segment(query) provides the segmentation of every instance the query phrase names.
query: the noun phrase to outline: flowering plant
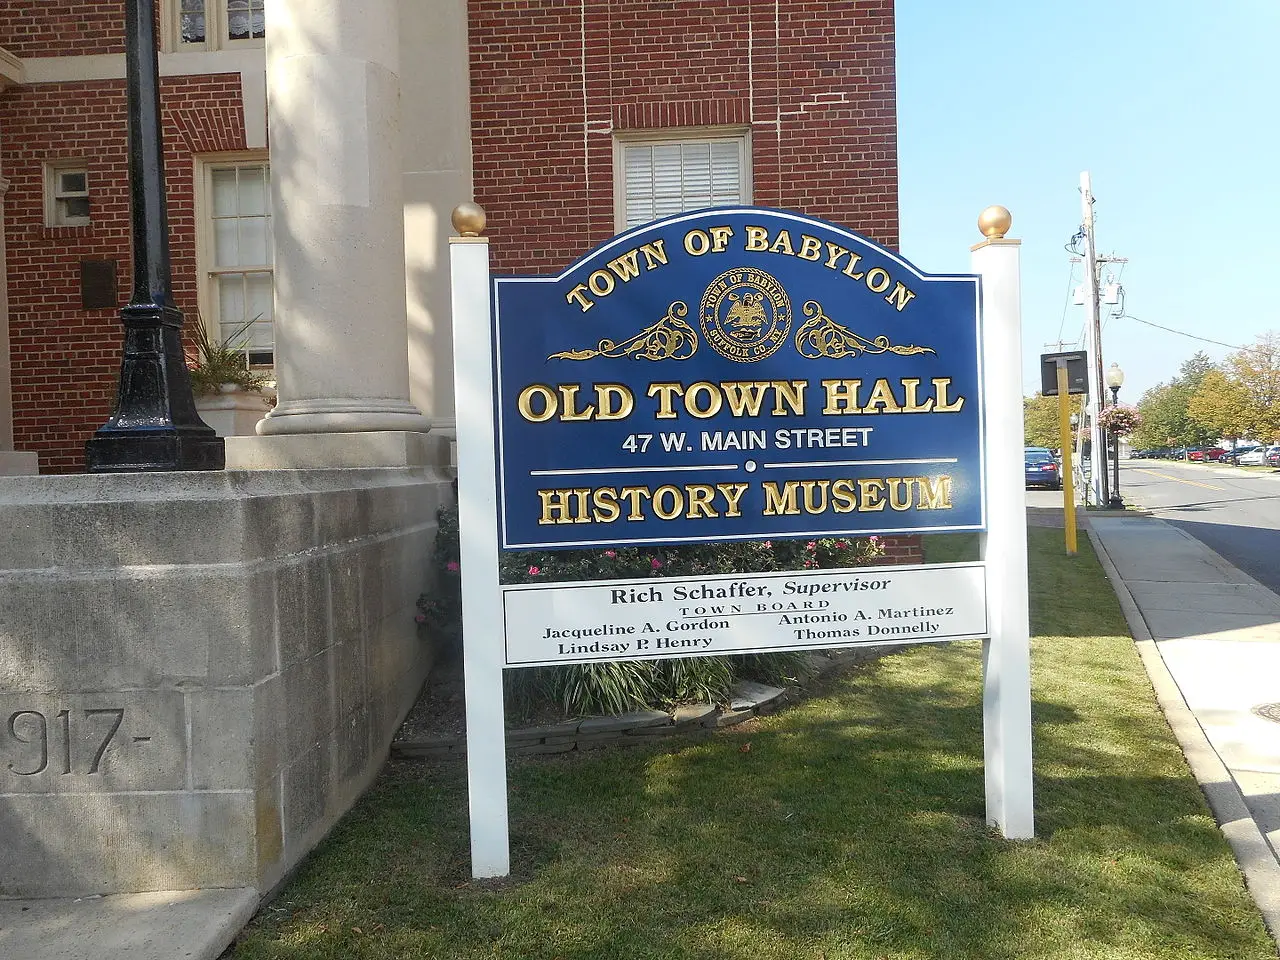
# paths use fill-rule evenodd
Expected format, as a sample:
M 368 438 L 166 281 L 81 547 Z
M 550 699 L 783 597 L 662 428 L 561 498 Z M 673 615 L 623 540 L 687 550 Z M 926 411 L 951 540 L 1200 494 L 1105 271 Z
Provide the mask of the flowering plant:
M 824 569 L 859 566 L 872 562 L 886 552 L 879 537 L 862 538 L 843 537 L 811 540 L 744 541 L 659 547 L 619 547 L 602 550 L 587 549 L 504 553 L 500 559 L 500 576 L 503 583 L 545 582 L 747 573 L 802 569 Z
M 1098 420 L 1107 431 L 1118 436 L 1128 435 L 1138 429 L 1142 422 L 1142 417 L 1138 410 L 1133 406 L 1117 404 L 1102 410 L 1099 415 Z
M 743 541 L 658 547 L 626 547 L 501 553 L 500 580 L 506 584 L 753 573 L 807 569 L 848 568 L 872 563 L 887 553 L 883 539 L 873 536 L 865 538 L 843 537 L 802 540 Z M 731 658 L 713 657 L 617 664 L 590 664 L 512 671 L 506 676 L 509 692 L 523 700 L 535 691 L 562 704 L 566 713 L 603 712 L 618 713 L 644 704 L 724 698 L 732 681 L 740 677 L 776 683 L 793 668 L 794 654 L 783 653 Z M 435 544 L 435 588 L 418 598 L 416 620 L 425 633 L 456 647 L 461 641 L 460 551 L 457 507 L 440 509 Z

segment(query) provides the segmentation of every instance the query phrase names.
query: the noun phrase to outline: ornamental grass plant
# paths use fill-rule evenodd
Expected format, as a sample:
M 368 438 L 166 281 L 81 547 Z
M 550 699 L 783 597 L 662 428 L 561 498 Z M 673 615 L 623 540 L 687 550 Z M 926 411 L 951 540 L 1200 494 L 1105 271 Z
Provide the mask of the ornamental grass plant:
M 1030 530 L 1036 839 L 1005 841 L 985 826 L 980 643 L 917 645 L 833 677 L 793 709 L 700 739 L 509 762 L 513 875 L 502 882 L 473 882 L 469 875 L 466 775 L 463 763 L 396 763 L 247 929 L 230 955 L 235 960 L 493 960 L 749 960 L 1275 960 L 1276 949 L 1157 704 L 1112 591 L 1086 539 L 1075 558 L 1063 555 L 1060 530 Z M 969 549 L 948 536 L 947 559 Z
M 202 319 L 198 317 L 189 327 L 197 352 L 187 359 L 188 372 L 194 393 L 198 396 L 216 394 L 229 384 L 240 390 L 261 391 L 269 382 L 269 378 L 250 369 L 248 362 L 249 341 L 246 335 L 259 316 L 246 321 L 225 338 L 211 337 Z

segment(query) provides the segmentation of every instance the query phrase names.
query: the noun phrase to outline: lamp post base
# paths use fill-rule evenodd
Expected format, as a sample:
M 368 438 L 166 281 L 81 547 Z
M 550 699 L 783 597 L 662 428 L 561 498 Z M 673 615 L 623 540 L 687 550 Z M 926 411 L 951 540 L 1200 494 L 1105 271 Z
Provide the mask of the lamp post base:
M 182 315 L 174 306 L 157 304 L 129 304 L 120 311 L 125 333 L 115 413 L 86 443 L 86 468 L 88 473 L 160 471 L 222 470 L 224 466 L 223 440 L 201 420 L 195 407 L 181 343 Z
M 178 428 L 169 427 L 153 430 L 101 430 L 86 443 L 86 467 L 88 473 L 214 470 L 224 470 L 225 454 L 223 440 L 215 435 L 211 428 Z

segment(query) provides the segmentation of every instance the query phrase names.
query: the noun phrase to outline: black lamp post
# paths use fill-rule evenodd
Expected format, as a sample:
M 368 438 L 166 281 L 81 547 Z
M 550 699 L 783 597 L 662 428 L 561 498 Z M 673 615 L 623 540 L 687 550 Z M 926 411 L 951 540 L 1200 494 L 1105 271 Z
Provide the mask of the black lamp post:
M 196 411 L 181 339 L 183 316 L 173 303 L 165 196 L 154 0 L 126 0 L 126 69 L 133 267 L 134 281 L 131 302 L 120 311 L 125 333 L 116 411 L 85 445 L 88 472 L 219 470 L 224 467 L 224 442 L 200 418 Z
M 1119 494 L 1119 485 L 1120 435 L 1113 430 L 1111 434 L 1114 447 L 1114 480 L 1107 506 L 1112 509 L 1123 509 L 1124 504 Z M 1118 392 L 1124 381 L 1124 373 L 1117 363 L 1112 362 L 1105 375 L 1105 381 L 1112 394 L 1112 407 L 1118 406 Z

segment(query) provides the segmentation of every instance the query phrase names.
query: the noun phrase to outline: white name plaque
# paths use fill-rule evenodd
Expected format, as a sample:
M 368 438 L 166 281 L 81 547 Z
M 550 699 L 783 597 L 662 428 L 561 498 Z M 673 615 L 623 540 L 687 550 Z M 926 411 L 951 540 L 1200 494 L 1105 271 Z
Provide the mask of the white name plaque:
M 588 584 L 526 584 L 502 587 L 507 666 L 526 666 L 905 643 L 988 637 L 984 565 L 980 563 L 946 564 L 604 581 Z

